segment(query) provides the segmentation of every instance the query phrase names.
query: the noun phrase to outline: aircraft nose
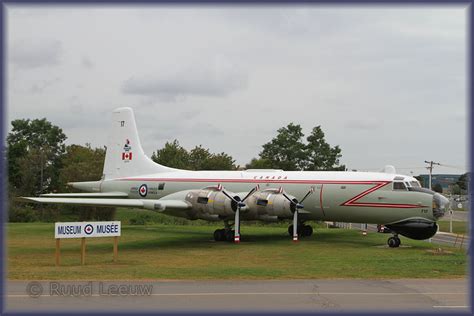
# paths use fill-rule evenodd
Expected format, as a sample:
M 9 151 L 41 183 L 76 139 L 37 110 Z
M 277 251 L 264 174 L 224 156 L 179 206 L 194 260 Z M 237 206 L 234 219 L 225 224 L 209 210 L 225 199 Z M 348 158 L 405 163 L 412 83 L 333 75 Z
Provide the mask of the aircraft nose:
M 446 214 L 445 213 L 449 210 L 449 204 L 450 204 L 448 199 L 439 193 L 435 193 L 433 196 L 433 216 L 437 219 L 438 219 Z

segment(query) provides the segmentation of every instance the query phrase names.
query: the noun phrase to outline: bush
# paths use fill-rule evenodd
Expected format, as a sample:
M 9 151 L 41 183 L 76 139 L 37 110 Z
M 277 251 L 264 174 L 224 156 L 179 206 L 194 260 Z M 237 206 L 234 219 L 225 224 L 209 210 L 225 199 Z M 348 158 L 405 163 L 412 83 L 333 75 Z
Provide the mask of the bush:
M 33 207 L 29 205 L 21 204 L 11 204 L 9 210 L 8 214 L 9 216 L 9 222 L 34 222 L 39 220 L 39 214 L 37 210 L 33 209 Z
M 148 222 L 149 222 L 151 218 L 150 217 L 148 214 L 144 214 L 139 213 L 136 217 L 130 218 L 129 222 L 131 226 L 132 225 L 144 225 Z

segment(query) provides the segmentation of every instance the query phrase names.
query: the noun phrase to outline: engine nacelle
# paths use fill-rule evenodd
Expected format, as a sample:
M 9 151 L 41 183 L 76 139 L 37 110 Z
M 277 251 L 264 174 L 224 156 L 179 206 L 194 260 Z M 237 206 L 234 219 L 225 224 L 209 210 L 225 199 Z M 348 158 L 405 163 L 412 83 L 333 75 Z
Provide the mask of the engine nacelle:
M 265 215 L 272 216 L 276 216 L 280 218 L 291 218 L 295 210 L 295 204 L 291 203 L 284 197 L 280 189 L 266 189 L 268 190 L 258 191 L 253 194 L 244 202 L 249 209 L 248 211 L 255 214 L 257 216 L 261 216 Z M 287 195 L 289 198 L 297 203 L 297 199 L 293 196 Z
M 231 200 L 226 196 L 219 190 L 210 188 L 212 189 L 193 190 L 189 191 L 186 195 L 185 200 L 191 204 L 193 211 L 197 211 L 198 213 L 214 215 L 225 216 L 234 216 L 237 206 L 235 202 Z M 232 192 L 226 191 L 229 195 L 235 198 L 236 195 Z M 239 196 L 235 199 L 239 200 Z

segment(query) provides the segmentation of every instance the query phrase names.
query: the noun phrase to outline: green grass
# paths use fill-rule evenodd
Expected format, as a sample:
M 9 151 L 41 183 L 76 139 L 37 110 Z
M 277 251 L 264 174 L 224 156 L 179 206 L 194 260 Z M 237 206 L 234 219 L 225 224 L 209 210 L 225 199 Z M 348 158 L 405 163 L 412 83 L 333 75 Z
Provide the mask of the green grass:
M 468 230 L 468 222 L 458 221 L 453 221 L 452 224 L 452 232 L 456 234 L 466 234 Z M 445 232 L 449 232 L 450 228 L 450 222 L 448 221 L 439 221 L 438 223 L 439 227 L 439 231 Z
M 387 235 L 372 233 L 365 237 L 355 230 L 331 229 L 318 229 L 312 237 L 303 239 L 298 243 L 292 243 L 284 227 L 242 226 L 243 241 L 238 245 L 225 242 L 213 242 L 212 233 L 219 226 L 123 225 L 119 246 L 119 258 L 116 263 L 112 262 L 112 238 L 92 238 L 87 240 L 86 266 L 80 266 L 80 239 L 61 240 L 61 252 L 62 266 L 54 266 L 54 224 L 42 223 L 8 223 L 8 278 L 12 280 L 78 280 L 157 279 L 290 279 L 313 278 L 458 278 L 466 276 L 467 262 L 465 251 L 442 246 L 448 252 L 435 255 L 429 251 L 440 246 L 434 244 L 402 238 L 402 245 L 407 246 L 393 249 L 385 247 Z

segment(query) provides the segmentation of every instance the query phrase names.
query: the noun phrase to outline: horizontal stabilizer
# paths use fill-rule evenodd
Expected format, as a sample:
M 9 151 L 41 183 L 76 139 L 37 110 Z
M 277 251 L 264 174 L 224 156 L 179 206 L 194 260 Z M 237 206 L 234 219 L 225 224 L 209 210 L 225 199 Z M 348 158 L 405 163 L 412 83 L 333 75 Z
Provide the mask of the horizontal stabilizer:
M 88 206 L 111 207 L 120 207 L 143 208 L 161 212 L 168 208 L 169 209 L 178 209 L 183 210 L 188 209 L 192 206 L 186 202 L 181 200 L 165 200 L 131 199 L 121 199 L 99 198 L 61 198 L 57 197 L 53 198 L 47 197 L 22 197 L 18 199 L 27 202 L 31 202 L 53 204 L 90 205 Z
M 105 193 L 54 193 L 42 194 L 39 196 L 44 197 L 56 197 L 61 198 L 59 197 L 84 198 L 127 198 L 129 194 L 122 192 L 109 192 Z

